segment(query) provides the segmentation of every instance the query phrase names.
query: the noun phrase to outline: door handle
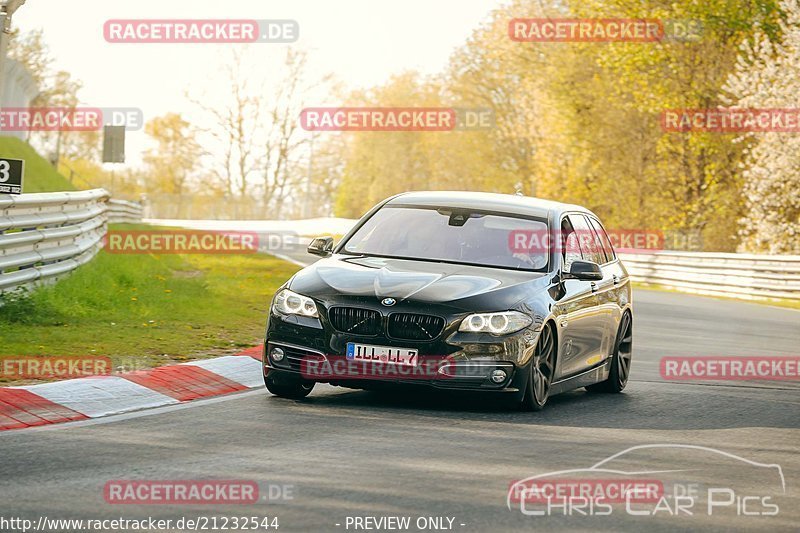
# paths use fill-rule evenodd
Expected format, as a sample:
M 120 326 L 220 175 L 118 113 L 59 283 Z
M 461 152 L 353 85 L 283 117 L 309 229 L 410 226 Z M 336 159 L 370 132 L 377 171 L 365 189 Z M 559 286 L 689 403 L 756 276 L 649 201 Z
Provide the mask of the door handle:
M 616 285 L 619 283 L 619 277 L 615 274 L 612 279 L 613 279 L 613 284 Z
M 592 282 L 591 285 L 591 290 L 593 293 L 597 291 L 597 287 L 596 283 Z

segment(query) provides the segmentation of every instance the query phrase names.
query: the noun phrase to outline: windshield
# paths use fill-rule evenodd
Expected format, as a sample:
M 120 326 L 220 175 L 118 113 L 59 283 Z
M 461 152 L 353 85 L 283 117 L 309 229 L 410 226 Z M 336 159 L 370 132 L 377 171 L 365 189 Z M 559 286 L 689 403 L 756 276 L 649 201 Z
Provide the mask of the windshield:
M 545 272 L 548 264 L 549 250 L 540 248 L 520 250 L 513 246 L 514 236 L 519 233 L 547 235 L 547 225 L 544 220 L 476 212 L 450 208 L 394 207 L 383 207 L 364 223 L 346 243 L 342 251 L 347 253 L 437 261 Z

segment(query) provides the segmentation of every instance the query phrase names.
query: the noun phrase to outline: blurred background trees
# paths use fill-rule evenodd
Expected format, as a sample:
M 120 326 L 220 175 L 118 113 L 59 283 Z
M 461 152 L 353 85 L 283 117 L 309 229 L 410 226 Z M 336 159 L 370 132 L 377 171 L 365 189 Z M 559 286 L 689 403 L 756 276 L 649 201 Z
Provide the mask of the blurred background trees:
M 800 253 L 800 134 L 747 134 L 663 131 L 660 121 L 663 110 L 733 107 L 798 107 L 800 96 L 800 11 L 797 0 L 513 0 L 490 15 L 452 55 L 447 66 L 433 76 L 401 71 L 380 86 L 349 90 L 335 84 L 330 76 L 308 71 L 307 53 L 288 47 L 279 70 L 264 73 L 269 82 L 260 82 L 235 54 L 223 79 L 231 86 L 227 101 L 211 101 L 197 93 L 187 96 L 199 111 L 190 117 L 173 114 L 149 119 L 146 131 L 152 142 L 142 166 L 111 174 L 99 164 L 97 134 L 43 135 L 46 146 L 56 148 L 63 172 L 87 176 L 92 185 L 114 186 L 122 195 L 148 194 L 157 216 L 205 218 L 291 218 L 332 215 L 357 218 L 380 199 L 406 190 L 449 189 L 514 192 L 586 205 L 613 228 L 646 228 L 699 236 L 702 249 L 721 251 L 743 250 Z M 326 106 L 444 107 L 491 110 L 491 127 L 439 132 L 305 132 L 299 124 L 302 107 Z M 656 43 L 524 43 L 510 40 L 507 26 L 512 18 L 644 18 L 665 20 L 668 36 Z M 77 105 L 80 86 L 65 73 L 53 72 L 41 33 L 15 37 L 11 54 L 39 73 L 43 86 L 42 104 Z M 675 25 L 689 32 L 675 35 Z
M 746 136 L 748 148 L 743 165 L 744 186 L 742 198 L 745 215 L 742 220 L 742 249 L 758 252 L 800 254 L 800 136 L 796 133 L 768 132 Z M 754 39 L 743 43 L 739 61 L 725 88 L 730 93 L 732 102 L 739 107 L 800 109 L 800 2 L 794 0 L 783 3 L 785 21 L 780 24 L 781 40 L 775 43 L 767 31 L 759 30 Z
M 368 106 L 409 105 L 409 97 L 420 106 L 438 101 L 438 105 L 492 107 L 497 125 L 487 132 L 347 133 L 349 145 L 336 203 L 336 215 L 358 217 L 371 203 L 394 192 L 411 188 L 452 188 L 513 193 L 518 183 L 526 194 L 586 205 L 596 211 L 610 227 L 647 228 L 699 235 L 705 250 L 735 250 L 740 244 L 740 218 L 749 216 L 744 189 L 746 153 L 754 139 L 719 133 L 665 133 L 659 125 L 662 110 L 680 108 L 713 108 L 726 105 L 723 87 L 735 69 L 741 46 L 754 40 L 779 41 L 788 29 L 780 22 L 785 11 L 775 0 L 711 0 L 700 2 L 605 0 L 550 2 L 519 0 L 495 12 L 452 57 L 448 70 L 435 79 L 421 80 L 410 73 L 370 92 Z M 651 18 L 691 25 L 693 33 L 650 43 L 520 43 L 507 38 L 509 19 L 546 17 L 575 18 Z M 792 80 L 793 94 L 800 94 L 800 80 Z M 784 174 L 798 175 L 797 166 L 789 167 Z

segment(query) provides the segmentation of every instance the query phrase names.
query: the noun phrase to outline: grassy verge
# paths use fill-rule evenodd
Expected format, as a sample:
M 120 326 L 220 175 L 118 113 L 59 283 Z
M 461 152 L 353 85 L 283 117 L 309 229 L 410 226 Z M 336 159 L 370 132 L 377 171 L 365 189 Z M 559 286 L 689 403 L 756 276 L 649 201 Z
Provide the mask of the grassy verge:
M 269 302 L 275 290 L 299 268 L 291 264 L 267 255 L 121 255 L 101 252 L 94 260 L 55 285 L 39 289 L 26 298 L 8 301 L 0 309 L 0 358 L 41 355 L 58 356 L 110 356 L 116 368 L 141 368 L 232 353 L 261 342 Z
M 800 301 L 784 299 L 749 299 L 728 297 L 713 295 L 701 295 L 664 286 L 655 284 L 646 284 L 635 282 L 631 286 L 636 289 L 656 290 L 666 292 L 685 294 L 700 296 L 722 300 L 773 306 L 800 310 Z
M 21 159 L 25 161 L 25 174 L 23 188 L 23 193 L 48 192 L 74 190 L 75 188 L 67 179 L 56 171 L 49 162 L 40 155 L 27 143 L 14 137 L 0 136 L 0 157 L 4 157 L 16 159 Z

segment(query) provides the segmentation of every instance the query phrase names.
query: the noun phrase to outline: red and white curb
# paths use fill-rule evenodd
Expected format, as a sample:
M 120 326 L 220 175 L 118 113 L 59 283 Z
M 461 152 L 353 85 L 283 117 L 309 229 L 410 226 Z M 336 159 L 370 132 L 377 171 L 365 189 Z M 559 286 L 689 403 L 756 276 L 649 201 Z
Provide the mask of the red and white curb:
M 0 431 L 95 418 L 184 402 L 246 390 L 263 386 L 261 362 L 262 346 L 257 346 L 235 355 L 107 376 L 96 376 L 28 386 L 0 388 Z

